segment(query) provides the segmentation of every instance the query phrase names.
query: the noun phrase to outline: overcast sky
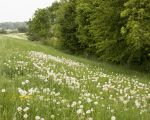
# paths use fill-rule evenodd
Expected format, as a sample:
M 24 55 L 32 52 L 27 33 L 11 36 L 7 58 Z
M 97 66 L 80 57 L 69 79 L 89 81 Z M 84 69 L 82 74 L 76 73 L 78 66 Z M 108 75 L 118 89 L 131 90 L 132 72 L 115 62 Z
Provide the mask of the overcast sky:
M 11 21 L 15 22 L 17 21 L 21 22 L 22 21 L 26 21 L 30 19 L 28 18 L 31 18 L 37 8 L 43 8 L 49 6 L 55 1 L 57 0 L 0 0 L 0 22 L 6 22 Z

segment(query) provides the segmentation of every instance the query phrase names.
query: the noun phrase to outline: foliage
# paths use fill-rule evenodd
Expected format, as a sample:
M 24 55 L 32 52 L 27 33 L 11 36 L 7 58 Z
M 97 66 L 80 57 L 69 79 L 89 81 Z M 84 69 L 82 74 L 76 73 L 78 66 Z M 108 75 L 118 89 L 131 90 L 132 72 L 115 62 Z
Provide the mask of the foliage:
M 41 16 L 41 19 L 45 17 L 39 11 L 39 15 L 35 15 L 35 18 L 30 21 L 29 22 L 33 29 L 29 31 L 29 36 L 33 36 L 34 39 L 49 38 L 52 40 L 55 38 L 60 40 L 62 44 L 62 48 L 66 49 L 70 51 L 75 54 L 84 54 L 87 56 L 95 56 L 101 60 L 106 61 L 112 62 L 118 64 L 124 64 L 133 65 L 137 66 L 142 67 L 148 70 L 150 63 L 150 4 L 150 0 L 106 0 L 108 1 L 100 0 L 60 0 L 60 2 L 56 2 L 46 9 L 40 10 L 48 12 L 45 22 L 35 19 L 37 16 Z M 40 35 L 40 31 L 47 28 L 47 34 Z M 53 43 L 52 41 L 48 43 Z M 37 28 L 34 26 L 38 26 Z
M 142 64 L 146 63 L 150 61 L 150 55 L 149 57 L 150 49 L 150 12 L 150 1 L 148 0 L 138 1 L 140 0 L 129 0 L 125 3 L 124 4 L 124 9 L 121 13 L 121 17 L 125 19 L 125 22 L 123 27 L 122 25 L 121 32 L 124 38 L 128 45 L 128 47 L 130 50 L 128 61 L 129 62 L 133 64 L 135 64 L 136 63 L 141 65 Z
M 56 21 L 57 16 L 57 12 L 59 8 L 60 4 L 58 2 L 54 2 L 49 8 L 48 6 L 49 18 L 51 26 L 50 31 L 52 36 L 50 37 L 55 37 L 59 35 L 58 31 L 59 27 L 57 20 Z
M 0 28 L 7 30 L 7 29 L 11 29 L 12 30 L 24 27 L 28 27 L 27 26 L 26 22 L 3 22 L 5 23 L 0 23 Z
M 50 27 L 49 14 L 47 8 L 45 9 L 38 9 L 35 13 L 32 19 L 31 18 L 28 22 L 29 29 L 27 34 L 29 38 L 30 39 L 34 41 L 37 41 L 41 39 L 46 39 L 51 36 L 50 33 Z
M 104 60 L 113 62 L 118 63 L 120 60 L 118 56 L 120 55 L 117 50 L 120 45 L 122 45 L 122 40 L 120 32 L 120 28 L 122 23 L 120 20 L 120 12 L 123 5 L 122 4 L 120 1 L 121 0 L 117 0 L 111 1 L 112 0 L 98 2 L 95 0 L 93 6 L 93 11 L 91 15 L 90 16 L 90 32 L 91 32 L 93 36 L 94 44 L 93 44 L 96 48 L 96 53 L 95 53 L 99 58 Z
M 90 0 L 89 1 L 85 0 L 79 0 L 77 5 L 76 8 L 77 16 L 76 16 L 77 32 L 77 38 L 78 38 L 81 45 L 83 51 L 91 54 L 93 50 L 93 48 L 91 46 L 92 42 L 93 44 L 93 39 L 91 34 L 89 30 L 90 30 L 90 15 L 92 14 L 93 10 L 92 11 L 93 7 L 91 5 L 92 1 Z
M 63 45 L 64 48 L 68 48 L 70 51 L 75 53 L 76 51 L 76 53 L 80 51 L 80 45 L 79 40 L 76 35 L 77 31 L 77 25 L 75 20 L 76 16 L 76 0 L 72 0 L 65 2 L 61 4 L 59 13 L 61 13 L 61 15 L 58 20 L 58 21 L 60 25 L 61 36 Z
M 0 29 L 0 34 L 6 34 L 7 33 L 5 29 Z
M 26 27 L 19 27 L 18 30 L 19 33 L 24 33 L 28 32 L 28 28 Z

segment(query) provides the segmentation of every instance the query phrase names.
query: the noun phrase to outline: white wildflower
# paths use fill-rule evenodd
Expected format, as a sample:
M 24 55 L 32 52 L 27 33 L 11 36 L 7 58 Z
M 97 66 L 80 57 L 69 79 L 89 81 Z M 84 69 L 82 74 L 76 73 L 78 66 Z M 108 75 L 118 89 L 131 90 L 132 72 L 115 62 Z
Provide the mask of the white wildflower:
M 17 110 L 19 112 L 23 111 L 22 110 L 22 107 L 18 107 Z
M 25 107 L 23 110 L 25 112 L 27 112 L 29 109 L 29 107 Z
M 53 115 L 51 115 L 51 119 L 54 119 L 56 117 Z
M 82 108 L 85 106 L 81 105 L 78 107 Z
M 76 106 L 77 103 L 74 101 L 71 106 L 72 107 Z
M 96 105 L 99 103 L 96 101 L 93 103 Z
M 93 120 L 93 118 L 89 117 L 91 118 L 86 119 L 89 120 Z
M 83 110 L 82 109 L 78 109 L 77 112 L 77 114 L 82 114 Z
M 90 103 L 93 101 L 89 98 L 87 98 L 87 102 Z
M 136 99 L 135 104 L 137 108 L 140 108 L 141 105 L 139 101 L 137 100 Z
M 22 116 L 26 119 L 29 117 L 27 116 L 29 115 L 25 114 Z
M 87 110 L 86 113 L 86 114 L 90 114 L 91 112 L 91 110 Z
M 113 116 L 112 115 L 111 120 L 116 120 L 116 118 L 117 117 Z
M 4 93 L 6 92 L 6 89 L 3 89 L 1 90 L 3 94 Z
M 36 116 L 35 119 L 36 120 L 40 120 L 40 116 Z
M 27 85 L 30 81 L 29 80 L 25 80 L 25 82 Z
M 25 85 L 27 83 L 23 82 L 22 81 L 22 85 Z

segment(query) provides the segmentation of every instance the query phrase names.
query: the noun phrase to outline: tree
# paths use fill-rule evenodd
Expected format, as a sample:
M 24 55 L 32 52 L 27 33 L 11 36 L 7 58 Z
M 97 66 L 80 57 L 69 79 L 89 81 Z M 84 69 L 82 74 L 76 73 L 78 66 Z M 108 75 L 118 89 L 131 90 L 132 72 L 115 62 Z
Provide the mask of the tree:
M 126 20 L 125 21 L 125 22 L 121 29 L 121 32 L 124 37 L 125 41 L 127 42 L 129 51 L 128 54 L 128 62 L 133 64 L 137 64 L 141 65 L 149 62 L 150 60 L 150 55 L 149 57 L 150 51 L 150 14 L 150 1 L 148 0 L 141 0 L 143 1 L 137 0 L 127 0 L 124 5 L 124 9 L 121 13 L 121 17 Z
M 51 27 L 50 26 L 51 37 L 59 37 L 59 33 L 60 35 L 59 30 L 60 32 L 59 25 L 57 19 L 57 13 L 60 6 L 60 3 L 56 1 L 57 2 L 51 3 L 53 4 L 49 7 L 48 8 L 49 15 Z
M 33 17 L 33 18 L 28 21 L 29 30 L 27 34 L 29 36 L 29 40 L 30 39 L 34 41 L 41 40 L 45 40 L 51 36 L 50 31 L 50 26 L 51 28 L 50 24 L 51 26 L 50 21 L 49 13 L 47 9 L 47 8 L 45 9 L 38 9 L 35 13 Z
M 89 33 L 90 19 L 90 15 L 91 15 L 93 10 L 92 7 L 92 1 L 90 0 L 89 1 L 85 0 L 79 0 L 77 4 L 76 11 L 77 16 L 76 16 L 77 32 L 77 37 L 79 40 L 79 42 L 81 45 L 82 50 L 88 53 L 89 55 L 89 53 L 93 53 L 93 48 L 91 46 L 93 37 L 92 39 L 92 36 L 90 32 Z
M 18 30 L 19 33 L 26 33 L 28 30 L 28 28 L 26 27 L 19 27 Z
M 126 64 L 146 66 L 150 67 L 150 5 L 150 1 L 148 0 L 104 0 L 60 0 L 60 2 L 55 2 L 49 7 L 44 9 L 40 9 L 36 11 L 34 17 L 28 22 L 29 28 L 28 36 L 29 36 L 31 40 L 39 40 L 48 39 L 51 37 L 59 39 L 61 44 L 63 48 L 68 50 L 75 54 L 78 53 L 85 54 L 85 53 L 93 55 L 97 57 L 101 60 L 107 61 L 119 64 Z
M 6 34 L 7 33 L 5 29 L 1 28 L 0 30 L 0 34 Z
M 96 49 L 96 53 L 95 53 L 100 59 L 117 63 L 120 63 L 121 58 L 121 54 L 123 51 L 123 49 L 125 46 L 124 42 L 121 36 L 120 31 L 122 24 L 121 18 L 120 17 L 120 13 L 122 9 L 123 3 L 122 1 L 118 0 L 109 0 L 105 1 L 101 0 L 100 1 L 94 0 L 91 5 L 93 6 L 93 11 L 91 15 L 90 16 L 90 27 L 89 29 L 91 33 L 93 36 L 93 45 Z
M 60 17 L 58 19 L 60 26 L 61 36 L 63 44 L 63 47 L 69 49 L 71 52 L 76 53 L 79 51 L 80 51 L 80 44 L 78 38 L 76 36 L 77 30 L 77 26 L 75 21 L 76 15 L 76 0 L 71 0 L 67 1 L 62 1 L 59 11 L 60 15 L 59 13 Z

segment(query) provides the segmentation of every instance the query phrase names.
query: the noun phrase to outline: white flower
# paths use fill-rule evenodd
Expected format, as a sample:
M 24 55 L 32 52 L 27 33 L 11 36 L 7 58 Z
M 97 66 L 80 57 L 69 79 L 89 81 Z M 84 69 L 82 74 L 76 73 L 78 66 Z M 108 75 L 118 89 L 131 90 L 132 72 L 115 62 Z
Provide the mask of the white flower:
M 70 106 L 71 105 L 67 104 L 67 107 L 70 108 Z
M 39 119 L 42 120 L 46 120 L 43 118 Z
M 95 109 L 91 108 L 91 112 L 95 111 L 93 110 Z
M 81 105 L 80 104 L 80 108 L 83 108 L 85 106 Z
M 136 99 L 135 104 L 137 108 L 140 108 L 141 105 L 139 101 L 137 100 Z
M 113 116 L 112 115 L 111 120 L 116 120 L 116 118 L 117 117 Z
M 26 95 L 27 93 L 28 92 L 20 88 L 18 88 L 18 92 L 22 95 Z
M 36 120 L 40 120 L 40 116 L 36 116 L 35 119 Z
M 89 98 L 87 98 L 87 102 L 90 103 L 93 101 Z
M 19 106 L 17 109 L 18 112 L 21 112 L 22 110 L 21 106 L 20 108 Z
M 78 109 L 77 112 L 77 114 L 82 114 L 83 110 L 82 109 Z
M 76 106 L 77 103 L 74 101 L 71 106 L 72 107 Z
M 44 98 L 44 96 L 39 96 L 39 100 L 41 100 L 41 102 Z
M 86 114 L 90 114 L 91 112 L 91 110 L 87 110 L 86 113 Z
M 111 109 L 112 114 L 114 111 L 114 109 Z
M 27 116 L 29 115 L 25 114 L 23 116 L 25 119 L 29 117 Z
M 22 85 L 25 85 L 27 83 L 23 82 L 22 81 Z
M 93 103 L 96 105 L 99 103 L 96 101 Z
M 27 112 L 29 109 L 29 107 L 25 107 L 23 110 L 25 112 Z
M 3 89 L 1 90 L 3 94 L 4 93 L 6 92 L 6 89 Z
M 148 98 L 150 98 L 150 94 L 148 94 Z
M 51 119 L 54 119 L 56 117 L 53 115 L 51 115 Z
M 25 82 L 27 85 L 30 81 L 29 80 L 25 80 Z
M 88 120 L 92 120 L 94 119 L 90 117 L 89 119 L 88 117 Z
M 78 100 L 78 104 L 81 104 L 83 102 L 79 101 Z

